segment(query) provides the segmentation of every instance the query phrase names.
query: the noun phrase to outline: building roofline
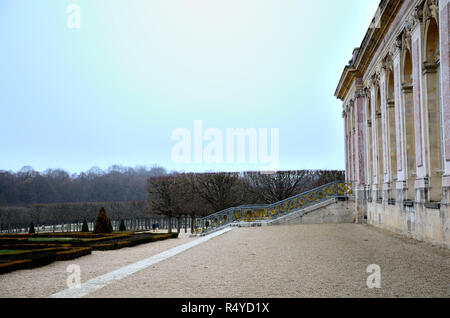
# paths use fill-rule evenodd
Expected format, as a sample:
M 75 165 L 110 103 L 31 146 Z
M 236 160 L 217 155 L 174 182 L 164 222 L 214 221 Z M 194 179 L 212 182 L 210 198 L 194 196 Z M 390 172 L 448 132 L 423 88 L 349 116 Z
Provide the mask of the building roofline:
M 368 29 L 362 42 L 359 48 L 354 50 L 352 60 L 345 67 L 335 92 L 335 97 L 343 101 L 349 90 L 353 82 L 355 77 L 362 77 L 367 70 L 374 55 L 381 44 L 392 23 L 396 17 L 403 3 L 411 0 L 381 0 L 379 7 L 379 27 Z M 372 21 L 375 22 L 375 17 Z

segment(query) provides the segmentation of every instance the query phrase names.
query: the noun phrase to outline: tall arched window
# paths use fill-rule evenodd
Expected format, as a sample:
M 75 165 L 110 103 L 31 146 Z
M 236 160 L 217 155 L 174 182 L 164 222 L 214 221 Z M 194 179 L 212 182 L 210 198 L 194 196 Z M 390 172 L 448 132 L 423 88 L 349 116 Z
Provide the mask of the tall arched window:
M 413 94 L 412 73 L 412 61 L 411 54 L 408 48 L 403 48 L 402 69 L 402 96 L 403 130 L 406 160 L 406 178 L 407 188 L 405 200 L 414 200 L 414 184 L 416 176 L 416 159 L 415 136 L 415 126 Z
M 441 201 L 441 177 L 442 173 L 441 150 L 441 126 L 439 97 L 439 33 L 437 21 L 433 17 L 428 17 L 425 26 L 424 51 L 423 74 L 424 105 L 427 123 L 426 122 L 427 132 L 426 137 L 427 153 L 427 173 L 429 181 L 429 200 L 437 202 Z
M 389 181 L 391 186 L 390 197 L 389 199 L 395 199 L 396 195 L 397 167 L 397 146 L 396 135 L 395 106 L 394 83 L 394 79 L 393 66 L 388 71 L 387 81 L 386 86 L 386 99 L 387 129 L 389 146 L 388 150 L 389 158 Z
M 376 136 L 376 147 L 377 155 L 376 153 L 377 167 L 377 180 L 378 186 L 377 195 L 377 199 L 380 200 L 382 199 L 382 194 L 384 178 L 383 155 L 382 131 L 382 124 L 381 101 L 381 96 L 380 87 L 378 86 L 376 87 L 375 102 L 375 114 Z

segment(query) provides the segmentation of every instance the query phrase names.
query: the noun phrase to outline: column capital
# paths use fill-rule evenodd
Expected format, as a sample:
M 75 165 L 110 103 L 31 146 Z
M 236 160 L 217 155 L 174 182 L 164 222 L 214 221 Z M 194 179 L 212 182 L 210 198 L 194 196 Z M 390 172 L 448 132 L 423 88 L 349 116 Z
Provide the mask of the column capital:
M 425 20 L 429 20 L 433 18 L 437 21 L 438 25 L 439 23 L 439 1 L 437 0 L 428 0 L 424 2 L 423 9 L 421 9 L 422 15 L 422 19 Z
M 366 97 L 366 95 L 367 93 L 365 88 L 360 88 L 359 90 L 358 88 L 355 92 L 354 98 L 357 99 L 362 97 Z
M 396 40 L 390 47 L 389 49 L 389 53 L 388 53 L 391 57 L 392 61 L 393 61 L 400 55 L 401 51 L 401 40 L 400 42 L 400 46 L 397 45 Z
M 379 85 L 380 81 L 380 76 L 379 69 L 377 69 L 373 75 L 371 77 L 368 84 L 369 84 L 369 87 L 375 87 Z
M 349 111 L 349 107 L 348 104 L 344 106 L 343 109 L 343 113 L 345 113 L 347 115 Z
M 405 28 L 402 33 L 401 38 L 401 45 L 402 49 L 405 49 L 411 52 L 411 32 L 410 28 L 408 31 L 408 27 L 405 27 Z
M 391 52 L 389 50 L 386 56 L 381 62 L 381 70 L 385 72 L 385 73 L 388 71 L 393 71 L 393 56 Z
M 421 23 L 423 22 L 424 14 L 424 8 L 423 6 L 419 4 L 414 8 L 414 12 L 412 14 L 413 20 L 414 18 L 415 23 Z

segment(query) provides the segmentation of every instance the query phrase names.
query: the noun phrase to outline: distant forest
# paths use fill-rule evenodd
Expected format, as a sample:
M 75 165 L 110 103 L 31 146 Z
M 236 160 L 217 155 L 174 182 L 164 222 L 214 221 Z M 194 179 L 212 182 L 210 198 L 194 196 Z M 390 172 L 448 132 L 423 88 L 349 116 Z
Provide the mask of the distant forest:
M 16 173 L 9 171 L 0 171 L 0 230 L 26 227 L 31 222 L 42 225 L 58 224 L 82 222 L 84 220 L 95 221 L 100 207 L 104 207 L 113 220 L 146 218 L 151 216 L 162 215 L 170 218 L 188 215 L 192 218 L 204 216 L 232 207 L 244 204 L 262 204 L 273 203 L 325 184 L 346 178 L 343 171 L 308 170 L 292 171 L 281 171 L 271 174 L 265 174 L 260 172 L 212 173 L 191 173 L 167 172 L 164 168 L 156 166 L 149 169 L 144 167 L 129 168 L 115 165 L 104 171 L 93 167 L 89 171 L 70 175 L 66 171 L 58 169 L 50 169 L 40 173 L 29 167 L 25 167 Z
M 0 206 L 23 205 L 49 203 L 99 202 L 140 201 L 148 199 L 147 182 L 150 177 L 164 176 L 168 173 L 164 168 L 157 166 L 151 168 L 141 167 L 132 168 L 115 165 L 104 171 L 99 168 L 94 167 L 87 171 L 72 175 L 62 169 L 49 169 L 43 172 L 37 172 L 32 167 L 26 166 L 16 173 L 11 171 L 0 171 Z

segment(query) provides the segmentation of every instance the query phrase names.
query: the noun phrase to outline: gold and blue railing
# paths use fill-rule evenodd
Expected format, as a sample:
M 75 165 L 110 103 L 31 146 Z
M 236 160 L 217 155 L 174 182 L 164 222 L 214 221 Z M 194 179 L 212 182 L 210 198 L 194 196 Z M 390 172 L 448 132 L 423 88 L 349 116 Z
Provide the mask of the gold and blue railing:
M 351 182 L 333 182 L 275 203 L 263 205 L 245 205 L 237 207 L 233 207 L 199 219 L 195 219 L 195 233 L 202 234 L 213 231 L 231 224 L 235 222 L 252 222 L 273 220 L 288 214 L 320 203 L 333 198 L 353 195 L 353 187 Z

